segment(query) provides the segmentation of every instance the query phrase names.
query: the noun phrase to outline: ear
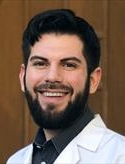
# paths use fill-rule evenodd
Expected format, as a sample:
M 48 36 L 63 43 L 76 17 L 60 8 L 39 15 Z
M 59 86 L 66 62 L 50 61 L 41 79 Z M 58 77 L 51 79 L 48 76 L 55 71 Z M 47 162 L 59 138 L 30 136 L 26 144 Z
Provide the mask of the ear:
M 91 94 L 95 93 L 99 85 L 101 79 L 102 73 L 102 71 L 100 67 L 97 67 L 90 75 L 90 94 Z
M 24 81 L 25 71 L 25 67 L 23 63 L 20 68 L 19 78 L 22 92 L 25 92 Z

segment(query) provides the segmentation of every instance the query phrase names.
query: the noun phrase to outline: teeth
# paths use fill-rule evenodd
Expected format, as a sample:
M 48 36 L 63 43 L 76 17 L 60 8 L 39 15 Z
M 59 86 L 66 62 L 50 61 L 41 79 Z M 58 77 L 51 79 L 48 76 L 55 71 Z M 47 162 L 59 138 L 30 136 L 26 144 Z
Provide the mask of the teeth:
M 53 92 L 55 93 L 49 92 L 44 92 L 43 95 L 49 97 L 60 97 L 64 95 L 64 93 L 57 93 Z

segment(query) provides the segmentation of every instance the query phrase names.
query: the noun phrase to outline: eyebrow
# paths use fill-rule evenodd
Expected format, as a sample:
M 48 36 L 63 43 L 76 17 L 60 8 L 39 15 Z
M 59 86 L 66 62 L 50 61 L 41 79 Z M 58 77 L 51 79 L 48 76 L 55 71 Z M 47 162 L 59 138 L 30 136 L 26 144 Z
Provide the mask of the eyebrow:
M 30 61 L 36 60 L 37 59 L 47 61 L 49 60 L 45 58 L 40 56 L 34 55 L 36 56 L 32 56 L 30 59 Z
M 75 57 L 70 57 L 62 59 L 61 58 L 61 62 L 69 61 L 70 60 L 75 61 L 79 63 L 82 63 L 81 60 Z

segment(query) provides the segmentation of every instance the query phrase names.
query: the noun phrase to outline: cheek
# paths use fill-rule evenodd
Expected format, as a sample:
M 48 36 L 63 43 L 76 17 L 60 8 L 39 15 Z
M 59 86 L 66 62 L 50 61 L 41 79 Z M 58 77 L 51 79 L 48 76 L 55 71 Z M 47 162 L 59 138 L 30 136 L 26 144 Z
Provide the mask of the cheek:
M 34 88 L 37 84 L 38 86 L 38 82 L 39 83 L 41 78 L 37 75 L 39 74 L 37 74 L 33 71 L 28 70 L 26 74 L 26 85 L 28 90 L 32 93 L 33 92 L 34 94 Z
M 67 79 L 68 83 L 73 87 L 74 93 L 78 93 L 82 91 L 84 89 L 87 77 L 87 75 L 81 74 L 70 74 L 69 78 L 68 76 Z

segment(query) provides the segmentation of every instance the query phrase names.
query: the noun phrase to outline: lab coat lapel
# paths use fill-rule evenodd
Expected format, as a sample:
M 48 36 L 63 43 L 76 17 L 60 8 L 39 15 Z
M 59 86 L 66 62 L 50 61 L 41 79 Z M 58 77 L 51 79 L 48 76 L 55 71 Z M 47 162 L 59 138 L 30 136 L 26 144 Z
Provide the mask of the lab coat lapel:
M 68 145 L 67 146 L 61 153 L 55 161 L 54 164 L 61 164 L 66 163 L 69 164 L 67 163 L 76 164 L 79 160 L 79 156 L 77 144 L 75 142 L 71 142 L 73 143 Z
M 23 163 L 26 164 L 31 164 L 32 162 L 32 157 L 33 149 L 33 145 L 31 145 L 33 144 L 29 145 L 28 149 L 26 151 L 23 159 Z

